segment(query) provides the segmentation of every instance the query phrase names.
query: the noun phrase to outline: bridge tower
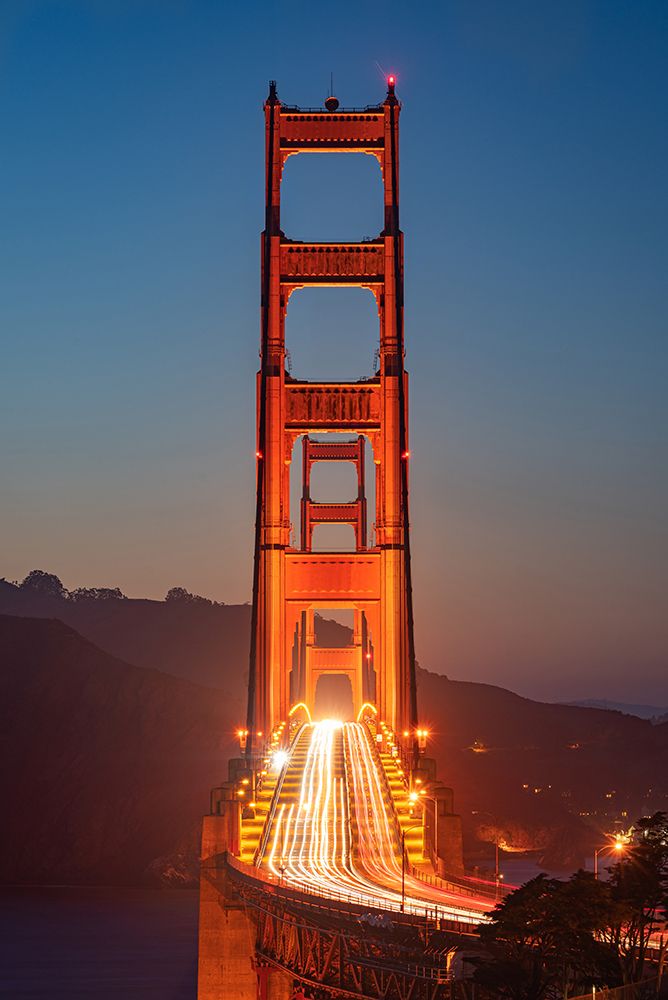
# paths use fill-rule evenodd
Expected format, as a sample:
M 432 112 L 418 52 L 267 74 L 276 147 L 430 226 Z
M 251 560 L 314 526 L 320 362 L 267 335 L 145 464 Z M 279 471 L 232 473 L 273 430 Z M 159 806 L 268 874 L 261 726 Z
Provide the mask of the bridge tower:
M 379 780 L 394 805 L 384 799 L 397 833 L 403 901 L 407 833 L 419 838 L 410 803 L 424 792 L 422 854 L 440 873 L 462 871 L 460 818 L 453 814 L 452 791 L 437 783 L 435 763 L 424 755 L 427 732 L 417 727 L 408 498 L 408 383 L 404 365 L 403 292 L 403 238 L 399 225 L 399 105 L 392 76 L 383 103 L 362 109 L 339 109 L 336 99 L 328 97 L 325 110 L 283 106 L 272 81 L 265 106 L 266 148 L 266 214 L 262 245 L 261 364 L 257 377 L 257 466 L 254 576 L 247 725 L 239 734 L 244 757 L 230 759 L 228 780 L 212 791 L 210 813 L 204 818 L 201 857 L 198 1000 L 291 1000 L 304 995 L 302 984 L 323 985 L 332 996 L 428 996 L 436 1000 L 451 996 L 451 984 L 436 964 L 418 972 L 417 958 L 398 966 L 394 929 L 379 957 L 377 939 L 365 944 L 356 907 L 316 895 L 273 878 L 262 861 L 280 798 L 294 779 L 275 760 L 295 732 L 288 760 L 304 773 L 297 741 L 311 729 L 287 723 L 299 706 L 313 712 L 318 678 L 329 673 L 345 674 L 352 683 L 354 714 L 376 715 L 375 740 L 369 743 Z M 288 156 L 311 152 L 366 153 L 377 158 L 383 179 L 384 227 L 378 238 L 353 243 L 301 242 L 285 237 L 280 225 L 281 177 Z M 300 381 L 286 370 L 285 327 L 290 295 L 301 288 L 361 286 L 374 294 L 379 318 L 378 366 L 371 377 L 357 381 Z M 357 476 L 357 494 L 344 504 L 315 501 L 310 490 L 313 465 L 336 462 L 352 463 Z M 341 650 L 319 644 L 315 614 L 324 608 L 353 611 L 353 641 Z M 314 550 L 313 535 L 321 524 L 347 524 L 354 529 L 354 544 L 347 552 Z M 302 485 L 299 511 L 290 512 L 290 469 L 300 438 Z M 375 533 L 368 532 L 366 457 L 372 457 L 375 480 Z M 340 920 L 349 921 L 350 935 L 340 933 Z M 292 541 L 292 521 L 299 523 L 299 537 Z M 418 919 L 427 934 L 428 914 Z
M 295 704 L 302 701 L 312 711 L 316 679 L 324 672 L 343 672 L 351 678 L 356 713 L 366 700 L 375 704 L 379 718 L 414 746 L 417 720 L 408 508 L 408 382 L 404 367 L 403 236 L 399 226 L 399 103 L 391 76 L 383 104 L 355 110 L 339 109 L 337 99 L 329 98 L 325 110 L 291 107 L 281 104 L 273 81 L 264 107 L 266 135 L 266 215 L 262 237 L 261 364 L 257 379 L 257 461 L 254 577 L 246 755 L 252 757 Z M 285 237 L 280 225 L 281 177 L 289 156 L 311 152 L 365 153 L 376 157 L 381 168 L 384 197 L 384 229 L 377 238 L 360 243 L 301 242 Z M 375 297 L 379 319 L 379 364 L 373 378 L 350 382 L 310 381 L 295 379 L 286 370 L 285 324 L 290 296 L 301 288 L 349 286 L 367 288 Z M 309 490 L 311 465 L 320 461 L 353 461 L 358 474 L 358 497 L 346 504 L 314 503 Z M 355 619 L 354 641 L 347 650 L 319 648 L 314 640 L 314 614 L 320 608 L 353 610 Z M 347 523 L 355 528 L 355 548 L 345 553 L 313 551 L 311 542 L 314 524 Z M 291 545 L 290 468 L 295 444 L 302 437 L 303 484 L 299 542 Z M 371 446 L 376 480 L 375 540 L 369 546 L 364 475 L 365 438 Z

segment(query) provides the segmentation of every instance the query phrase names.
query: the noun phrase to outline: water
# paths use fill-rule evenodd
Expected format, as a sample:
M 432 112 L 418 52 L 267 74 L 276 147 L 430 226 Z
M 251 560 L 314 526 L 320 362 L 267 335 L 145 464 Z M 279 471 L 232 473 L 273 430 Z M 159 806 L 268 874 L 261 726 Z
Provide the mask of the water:
M 0 888 L 0 998 L 23 1000 L 196 1000 L 197 892 L 130 889 L 45 887 L 45 888 Z M 501 860 L 501 869 L 507 882 L 518 886 L 542 870 L 531 856 L 505 856 Z M 553 873 L 556 877 L 567 878 L 567 873 Z
M 503 874 L 505 883 L 518 887 L 541 873 L 545 874 L 549 877 L 567 881 L 576 869 L 570 871 L 549 869 L 538 864 L 535 855 L 514 855 L 502 854 L 500 861 L 500 870 Z M 592 873 L 594 869 L 594 859 L 586 859 L 584 867 Z M 602 880 L 608 877 L 602 862 L 599 866 L 599 876 Z M 606 861 L 606 865 L 610 863 Z
M 188 891 L 60 887 L 0 889 L 0 997 L 15 1000 L 183 1000 L 195 1000 L 197 951 L 197 893 Z

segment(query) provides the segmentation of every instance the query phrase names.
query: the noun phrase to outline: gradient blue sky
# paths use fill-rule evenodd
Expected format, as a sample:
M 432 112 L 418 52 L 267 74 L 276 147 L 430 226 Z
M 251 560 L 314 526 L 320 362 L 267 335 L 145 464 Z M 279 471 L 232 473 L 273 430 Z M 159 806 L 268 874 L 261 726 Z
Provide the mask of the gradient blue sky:
M 258 358 L 259 232 L 263 223 L 263 98 L 273 77 L 285 102 L 319 106 L 327 93 L 330 70 L 343 105 L 364 105 L 384 98 L 383 70 L 397 72 L 402 112 L 402 226 L 406 233 L 407 364 L 411 375 L 412 511 L 418 657 L 424 665 L 455 677 L 498 683 L 539 698 L 611 697 L 668 704 L 668 576 L 667 84 L 668 4 L 627 2 L 241 3 L 161 0 L 3 0 L 0 11 L 0 445 L 2 456 L 0 575 L 18 579 L 35 566 L 55 571 L 67 585 L 119 585 L 128 595 L 161 597 L 174 584 L 231 603 L 250 595 L 254 466 L 254 375 Z M 381 180 L 372 157 L 296 157 L 285 168 L 283 228 L 295 238 L 354 238 L 377 233 L 381 224 Z M 349 291 L 296 293 L 291 302 L 287 335 L 295 375 L 358 376 L 370 373 L 377 331 L 370 295 Z

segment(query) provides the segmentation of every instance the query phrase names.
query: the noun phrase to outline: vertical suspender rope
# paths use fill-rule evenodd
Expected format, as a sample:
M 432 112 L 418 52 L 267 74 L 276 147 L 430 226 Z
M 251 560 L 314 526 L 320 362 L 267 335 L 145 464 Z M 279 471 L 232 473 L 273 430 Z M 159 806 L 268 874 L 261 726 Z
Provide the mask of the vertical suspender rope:
M 398 388 L 399 392 L 399 426 L 400 468 L 406 602 L 408 637 L 409 681 L 409 703 L 408 708 L 410 725 L 414 727 L 417 723 L 417 702 L 416 669 L 410 540 L 409 530 L 408 453 L 404 373 L 403 296 L 403 275 L 401 271 L 401 264 L 398 197 L 398 183 L 396 157 L 395 120 L 396 98 L 390 105 L 390 119 L 392 207 L 392 222 L 394 245 L 395 301 L 399 370 Z M 414 733 L 411 740 L 415 740 Z
M 274 109 L 277 102 L 275 82 L 270 81 L 269 103 L 271 107 L 266 177 L 266 209 L 263 260 L 260 391 L 258 425 L 258 443 L 254 558 L 248 692 L 246 757 L 252 763 L 256 721 L 255 714 L 255 704 L 257 685 L 257 643 L 259 604 L 259 594 L 265 461 L 266 389 L 268 357 L 271 245 L 270 239 L 273 234 L 273 170 L 274 148 Z

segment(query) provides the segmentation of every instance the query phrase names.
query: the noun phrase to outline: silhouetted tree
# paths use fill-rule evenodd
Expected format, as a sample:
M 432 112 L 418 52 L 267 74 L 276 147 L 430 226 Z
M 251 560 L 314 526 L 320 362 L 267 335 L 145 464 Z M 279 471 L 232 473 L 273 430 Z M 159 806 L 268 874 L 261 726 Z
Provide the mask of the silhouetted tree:
M 597 881 L 590 872 L 578 871 L 566 882 L 540 875 L 506 897 L 493 911 L 490 922 L 479 927 L 480 937 L 489 954 L 475 960 L 474 981 L 494 996 L 508 1000 L 544 1000 L 587 992 L 593 987 L 641 983 L 652 939 L 668 917 L 668 816 L 660 811 L 635 823 L 631 841 L 618 863 L 611 868 L 609 881 Z M 666 943 L 659 957 L 659 970 L 665 961 Z
M 165 602 L 170 602 L 188 604 L 195 604 L 213 606 L 214 602 L 199 595 L 192 594 L 183 587 L 173 587 L 166 593 Z
M 34 569 L 26 576 L 20 585 L 21 589 L 33 592 L 42 596 L 67 598 L 68 593 L 61 581 L 55 574 L 51 574 L 41 570 Z
M 614 907 L 605 937 L 616 950 L 624 983 L 634 983 L 641 980 L 652 935 L 660 929 L 668 916 L 668 814 L 658 811 L 653 816 L 640 819 L 633 828 L 632 840 L 616 865 L 612 866 L 609 883 Z
M 474 960 L 476 967 L 474 981 L 496 997 L 512 1000 L 545 1000 L 588 989 L 592 986 L 615 985 L 619 980 L 613 949 L 599 938 L 608 916 L 610 904 L 610 889 L 605 883 L 596 881 L 591 873 L 580 871 L 567 882 L 540 875 L 507 896 L 496 908 L 489 923 L 479 926 L 481 941 L 487 946 L 488 956 Z
M 119 588 L 78 588 L 69 593 L 69 598 L 74 601 L 85 600 L 92 600 L 127 599 Z

